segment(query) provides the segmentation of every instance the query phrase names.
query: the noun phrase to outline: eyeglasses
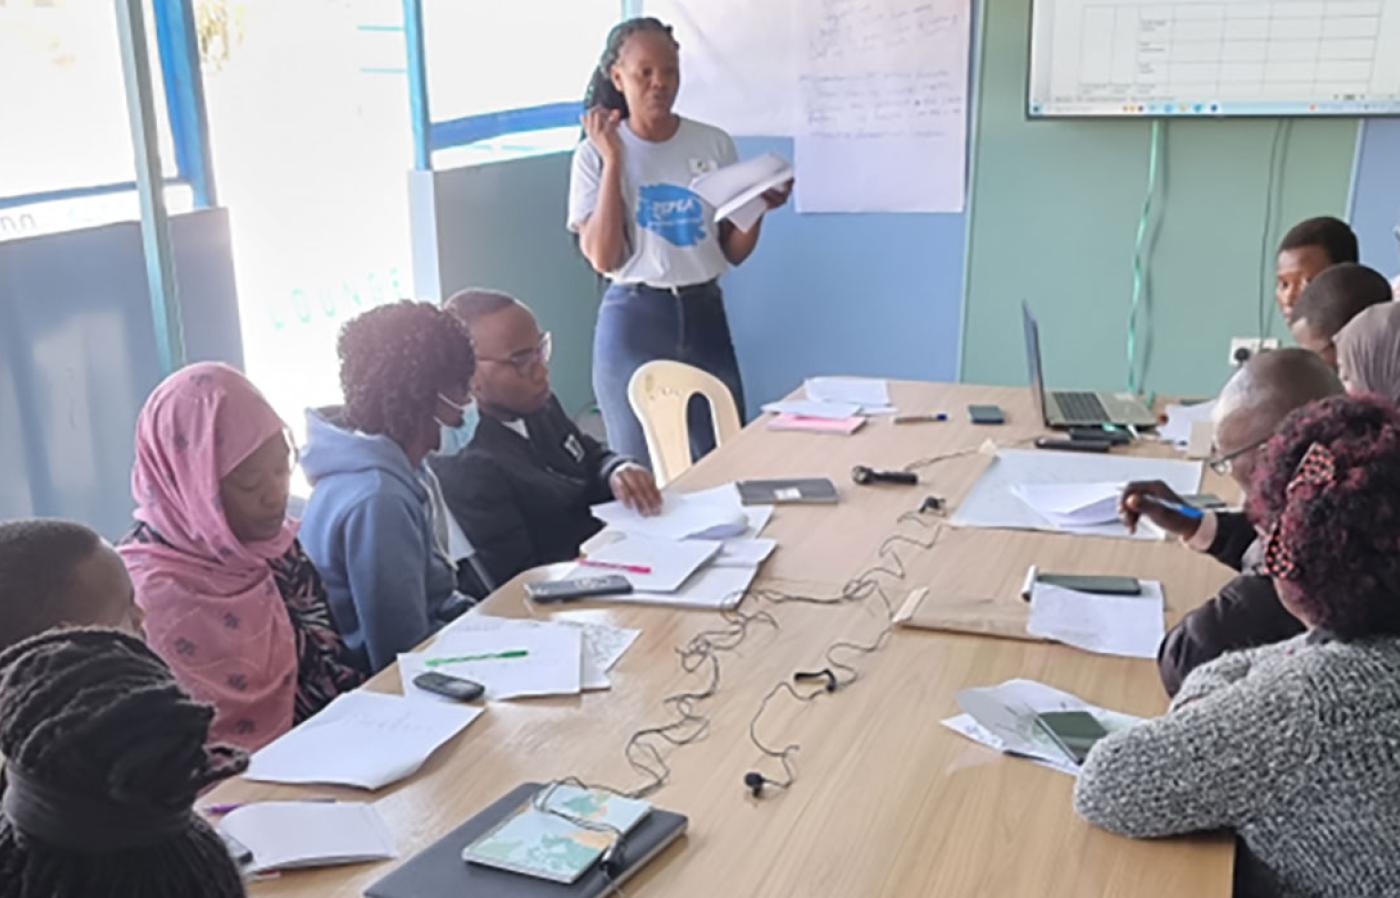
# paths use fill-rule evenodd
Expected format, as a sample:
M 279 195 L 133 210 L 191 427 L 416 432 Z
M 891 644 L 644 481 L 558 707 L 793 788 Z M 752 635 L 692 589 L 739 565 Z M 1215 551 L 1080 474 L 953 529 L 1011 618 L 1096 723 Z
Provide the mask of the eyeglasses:
M 528 373 L 535 364 L 547 365 L 552 355 L 552 335 L 549 331 L 541 335 L 539 343 L 535 348 L 519 351 L 506 358 L 496 358 L 477 356 L 477 360 L 511 365 L 519 373 L 523 375 Z
M 1261 447 L 1271 439 L 1272 434 L 1249 444 L 1239 449 L 1224 455 L 1214 456 L 1207 460 L 1208 466 L 1216 473 L 1223 476 L 1228 476 L 1232 473 L 1234 461 L 1245 454 Z

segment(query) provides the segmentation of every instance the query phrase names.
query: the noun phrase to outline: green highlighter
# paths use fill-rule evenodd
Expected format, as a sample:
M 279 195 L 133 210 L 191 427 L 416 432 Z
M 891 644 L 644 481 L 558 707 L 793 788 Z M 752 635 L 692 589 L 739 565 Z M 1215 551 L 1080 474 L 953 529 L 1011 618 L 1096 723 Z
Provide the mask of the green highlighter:
M 435 658 L 428 659 L 424 662 L 426 667 L 431 668 L 437 667 L 442 665 L 474 661 L 519 658 L 528 656 L 528 650 L 521 649 L 498 652 L 459 656 Z

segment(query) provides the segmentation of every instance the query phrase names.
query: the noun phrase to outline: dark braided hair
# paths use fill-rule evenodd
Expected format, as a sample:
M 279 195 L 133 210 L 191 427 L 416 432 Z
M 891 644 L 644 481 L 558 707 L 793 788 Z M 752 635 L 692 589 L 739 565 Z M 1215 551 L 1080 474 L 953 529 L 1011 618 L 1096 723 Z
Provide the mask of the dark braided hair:
M 590 109 L 596 106 L 611 110 L 619 110 L 621 118 L 629 117 L 629 109 L 624 96 L 613 84 L 611 76 L 612 67 L 617 63 L 622 49 L 628 39 L 635 34 L 649 32 L 665 34 L 675 47 L 679 49 L 670 26 L 653 17 L 637 17 L 622 22 L 613 27 L 608 35 L 604 50 L 597 65 L 593 71 L 584 96 L 584 109 Z
M 1308 404 L 1290 415 L 1259 455 L 1249 491 L 1249 513 L 1255 523 L 1266 530 L 1280 522 L 1281 538 L 1296 565 L 1297 574 L 1289 578 L 1297 603 L 1314 625 L 1347 640 L 1382 634 L 1400 634 L 1400 413 L 1393 404 L 1378 398 L 1338 396 Z M 1301 461 L 1315 442 L 1330 450 L 1335 462 L 1335 482 L 1324 487 L 1303 482 L 1290 491 Z
M 467 388 L 474 372 L 475 359 L 469 336 L 464 326 L 448 313 L 431 304 L 404 300 L 372 309 L 345 323 L 338 339 L 340 374 L 348 422 L 361 432 L 386 435 L 405 447 L 420 437 L 437 408 L 439 392 L 456 387 Z
M 6 815 L 0 815 L 0 898 L 240 898 L 245 894 L 242 879 L 221 838 L 190 809 L 201 790 L 246 768 L 247 757 L 237 750 L 205 747 L 214 709 L 192 699 L 176 682 L 168 667 L 139 639 L 111 629 L 50 630 L 0 654 L 0 745 L 12 778 L 24 775 L 75 796 L 141 812 L 188 812 L 188 829 L 144 847 L 90 852 L 65 849 L 25 834 Z

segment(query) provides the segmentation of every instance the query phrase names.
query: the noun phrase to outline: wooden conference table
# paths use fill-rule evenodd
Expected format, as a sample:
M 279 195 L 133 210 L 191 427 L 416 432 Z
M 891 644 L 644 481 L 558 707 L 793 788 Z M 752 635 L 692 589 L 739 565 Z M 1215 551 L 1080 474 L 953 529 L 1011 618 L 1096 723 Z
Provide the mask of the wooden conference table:
M 825 646 L 839 638 L 869 641 L 884 627 L 885 610 L 874 600 L 837 606 L 777 605 L 746 597 L 744 608 L 770 610 L 782 628 L 756 627 L 739 650 L 723 655 L 721 691 L 703 705 L 712 729 L 702 742 L 670 750 L 671 781 L 650 800 L 690 816 L 689 832 L 626 885 L 627 896 L 746 896 L 1195 896 L 1230 894 L 1232 843 L 1222 836 L 1136 842 L 1093 828 L 1073 814 L 1071 777 L 979 747 L 939 724 L 957 711 L 955 691 L 1020 676 L 1040 680 L 1107 707 L 1148 716 L 1167 705 L 1153 662 L 1093 655 L 1060 645 L 902 629 L 876 654 L 854 660 L 862 675 L 855 684 L 805 705 L 780 697 L 763 714 L 759 733 L 769 746 L 800 742 L 793 788 L 754 799 L 742 785 L 745 772 L 758 769 L 779 778 L 782 769 L 755 750 L 746 730 L 764 694 L 794 671 L 822 668 Z M 674 648 L 719 622 L 717 614 L 654 607 L 600 604 L 571 607 L 560 616 L 642 629 L 642 635 L 611 672 L 612 690 L 574 697 L 497 703 L 407 780 L 370 795 L 352 789 L 279 786 L 234 780 L 210 796 L 216 803 L 325 795 L 376 802 L 406 859 L 520 783 L 569 776 L 630 789 L 641 781 L 624 760 L 623 745 L 634 729 L 672 719 L 661 699 L 702 679 L 682 672 Z M 974 447 L 990 437 L 1003 444 L 1040 433 L 1027 390 L 892 382 L 892 398 L 903 411 L 947 410 L 950 422 L 902 425 L 877 417 L 851 437 L 767 431 L 761 420 L 690 470 L 676 485 L 689 491 L 743 477 L 830 476 L 843 493 L 838 506 L 780 506 L 765 533 L 780 542 L 755 584 L 828 596 L 878 560 L 879 544 L 897 528 L 926 540 L 928 529 L 896 520 L 931 494 L 961 500 L 987 462 L 985 455 L 966 455 L 924 468 L 920 487 L 856 487 L 849 477 L 853 464 L 896 469 L 922 457 Z M 945 528 L 932 550 L 900 548 L 909 576 L 883 582 L 896 603 L 914 586 L 985 596 L 1015 595 L 1030 561 L 1057 572 L 1128 574 L 1165 581 L 1170 623 L 1221 584 L 1229 572 L 1178 545 L 1024 532 Z M 357 897 L 397 861 L 292 873 L 251 886 L 253 896 Z M 522 589 L 527 573 L 491 595 L 482 610 L 504 616 L 529 616 Z M 973 427 L 963 411 L 968 402 L 998 402 L 1009 414 L 1007 426 Z M 398 673 L 390 668 L 371 681 L 371 688 L 397 693 Z M 1207 470 L 1206 489 L 1226 495 L 1227 486 Z

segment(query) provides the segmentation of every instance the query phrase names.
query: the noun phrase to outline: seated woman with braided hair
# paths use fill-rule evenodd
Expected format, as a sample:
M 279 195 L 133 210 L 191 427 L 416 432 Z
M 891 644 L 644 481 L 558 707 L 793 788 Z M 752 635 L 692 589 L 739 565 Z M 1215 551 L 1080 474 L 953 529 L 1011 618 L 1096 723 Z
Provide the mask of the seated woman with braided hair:
M 1226 828 L 1243 843 L 1236 869 L 1236 895 L 1367 898 L 1400 894 L 1400 615 L 1400 410 L 1375 397 L 1333 397 L 1301 408 L 1290 416 L 1260 454 L 1252 480 L 1248 512 L 1265 538 L 1264 564 L 1285 607 L 1309 629 L 1283 643 L 1226 654 L 1190 672 L 1166 715 L 1105 738 L 1090 751 L 1075 789 L 1076 810 L 1090 822 L 1128 836 L 1153 837 Z
M 245 894 L 242 879 L 220 836 L 192 810 L 197 795 L 208 786 L 244 770 L 248 758 L 238 749 L 206 746 L 214 708 L 194 701 L 176 682 L 169 668 L 139 639 L 111 629 L 54 629 L 0 652 L 0 753 L 5 757 L 5 779 L 0 804 L 0 898 L 240 898 Z

